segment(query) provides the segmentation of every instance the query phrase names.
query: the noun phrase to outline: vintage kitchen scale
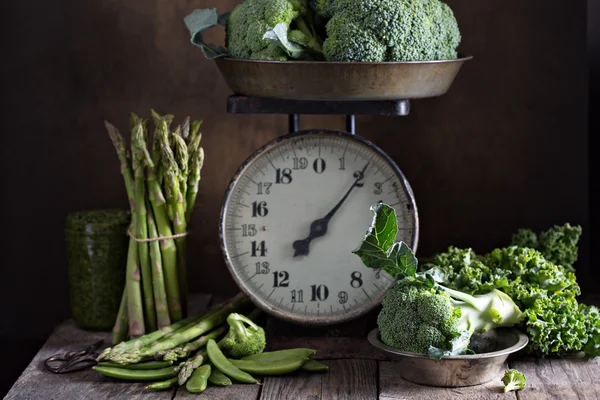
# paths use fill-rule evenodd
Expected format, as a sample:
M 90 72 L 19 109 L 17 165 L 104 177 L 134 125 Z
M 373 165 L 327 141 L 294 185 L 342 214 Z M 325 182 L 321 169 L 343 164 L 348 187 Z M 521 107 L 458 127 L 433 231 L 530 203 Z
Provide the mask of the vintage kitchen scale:
M 396 208 L 399 224 L 398 238 L 417 250 L 419 235 L 419 221 L 416 201 L 409 183 L 396 163 L 378 146 L 356 134 L 355 114 L 408 116 L 411 99 L 438 96 L 447 92 L 461 66 L 471 57 L 463 57 L 450 61 L 416 62 L 374 64 L 361 63 L 269 62 L 226 59 L 214 60 L 234 95 L 228 99 L 228 112 L 235 114 L 289 114 L 289 132 L 271 141 L 256 151 L 239 167 L 227 190 L 221 212 L 220 238 L 225 262 L 239 288 L 259 307 L 284 325 L 293 333 L 307 330 L 297 325 L 309 326 L 313 332 L 348 324 L 377 307 L 393 281 L 387 273 L 368 269 L 352 251 L 358 247 L 372 219 L 369 207 L 380 201 Z M 347 132 L 321 129 L 299 130 L 300 114 L 334 114 L 346 116 Z

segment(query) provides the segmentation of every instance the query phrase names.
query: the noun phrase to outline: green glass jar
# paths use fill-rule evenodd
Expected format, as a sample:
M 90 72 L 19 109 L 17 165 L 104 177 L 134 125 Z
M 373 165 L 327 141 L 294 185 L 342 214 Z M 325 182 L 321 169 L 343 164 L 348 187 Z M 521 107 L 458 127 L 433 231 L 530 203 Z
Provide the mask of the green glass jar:
M 70 213 L 67 217 L 65 227 L 66 250 L 68 266 L 70 305 L 72 316 L 78 326 L 85 329 L 96 330 L 110 330 L 114 324 L 118 311 L 125 283 L 125 274 L 128 246 L 127 230 L 130 223 L 130 212 L 122 210 L 90 210 Z

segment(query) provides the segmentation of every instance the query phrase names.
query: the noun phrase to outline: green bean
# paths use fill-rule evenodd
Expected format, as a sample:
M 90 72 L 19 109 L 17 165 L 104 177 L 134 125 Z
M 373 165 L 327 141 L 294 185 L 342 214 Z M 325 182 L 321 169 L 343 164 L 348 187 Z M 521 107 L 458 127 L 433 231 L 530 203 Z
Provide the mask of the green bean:
M 156 382 L 147 386 L 147 389 L 157 391 L 163 390 L 167 390 L 177 385 L 178 381 L 178 377 L 174 377 L 170 379 L 165 381 Z
M 311 372 L 321 372 L 328 371 L 328 366 L 313 359 L 309 359 L 303 363 L 300 369 L 304 371 Z
M 136 370 L 120 368 L 106 367 L 94 366 L 93 369 L 94 370 L 105 376 L 126 380 L 143 381 L 153 381 L 165 379 L 173 377 L 175 374 L 175 367 L 173 366 L 155 370 Z
M 131 364 L 120 364 L 112 362 L 101 362 L 96 365 L 103 367 L 119 368 L 123 369 L 140 370 L 152 370 L 165 368 L 171 366 L 173 362 L 167 361 L 150 361 L 146 362 Z
M 214 385 L 219 386 L 227 386 L 232 385 L 232 382 L 229 377 L 228 377 L 224 374 L 218 369 L 216 368 L 211 368 L 211 373 L 208 379 L 209 382 Z
M 266 352 L 255 354 L 247 356 L 241 358 L 242 360 L 265 361 L 270 361 L 268 362 L 283 360 L 288 359 L 291 357 L 308 358 L 317 352 L 313 349 L 303 348 L 292 348 L 294 349 L 289 349 Z
M 226 375 L 235 380 L 244 383 L 259 383 L 256 379 L 249 374 L 241 370 L 232 364 L 224 355 L 217 344 L 213 339 L 209 339 L 206 350 L 209 358 L 213 365 Z
M 299 358 L 291 358 L 274 361 L 237 360 L 230 360 L 231 363 L 242 371 L 258 375 L 281 375 L 293 372 L 297 370 L 306 362 L 307 358 Z
M 207 382 L 209 377 L 211 373 L 211 367 L 209 364 L 205 364 L 196 369 L 192 374 L 190 378 L 186 384 L 186 389 L 191 393 L 199 393 L 205 390 L 207 386 Z

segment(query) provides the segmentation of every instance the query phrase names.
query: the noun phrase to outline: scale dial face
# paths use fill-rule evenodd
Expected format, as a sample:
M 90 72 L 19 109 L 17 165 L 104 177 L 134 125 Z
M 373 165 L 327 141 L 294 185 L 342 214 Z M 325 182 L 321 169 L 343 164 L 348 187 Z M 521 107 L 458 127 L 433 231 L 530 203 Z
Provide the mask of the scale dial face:
M 226 262 L 234 279 L 240 288 L 255 304 L 268 313 L 286 321 L 304 325 L 328 325 L 353 319 L 376 307 L 393 281 L 387 273 L 366 268 L 359 257 L 352 253 L 361 243 L 374 216 L 369 208 L 380 201 L 396 209 L 399 228 L 398 237 L 416 251 L 418 236 L 418 214 L 412 190 L 399 168 L 386 154 L 368 141 L 343 132 L 318 130 L 298 132 L 278 138 L 259 150 L 244 163 L 233 179 L 226 194 L 221 216 L 221 243 Z

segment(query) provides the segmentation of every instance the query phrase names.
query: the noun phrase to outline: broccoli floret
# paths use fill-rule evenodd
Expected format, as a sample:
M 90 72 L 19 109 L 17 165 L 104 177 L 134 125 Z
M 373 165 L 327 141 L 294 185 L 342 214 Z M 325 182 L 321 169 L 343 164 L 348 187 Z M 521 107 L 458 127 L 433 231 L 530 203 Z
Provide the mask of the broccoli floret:
M 459 28 L 452 10 L 444 3 L 438 0 L 319 0 L 317 4 L 317 13 L 322 16 L 331 18 L 327 25 L 328 38 L 324 41 L 324 54 L 328 61 L 412 61 L 452 59 L 457 57 L 456 49 L 461 41 Z
M 269 51 L 270 42 L 262 37 L 266 32 L 272 29 L 279 23 L 284 23 L 289 26 L 294 19 L 298 17 L 299 12 L 289 0 L 246 0 L 234 8 L 229 16 L 226 29 L 226 45 L 229 53 L 233 58 L 248 59 L 266 59 L 267 56 L 275 51 Z
M 254 354 L 262 353 L 266 345 L 266 339 L 264 329 L 256 324 L 245 316 L 237 313 L 231 313 L 227 318 L 227 322 L 229 326 L 229 330 L 227 334 L 222 340 L 222 350 L 235 358 L 239 358 Z
M 504 385 L 504 392 L 520 390 L 525 388 L 526 384 L 526 378 L 522 373 L 515 369 L 508 369 L 501 380 Z
M 253 59 L 257 60 L 274 61 L 287 61 L 288 57 L 286 53 L 279 47 L 275 45 L 271 44 L 269 46 L 255 53 Z
M 522 313 L 513 301 L 503 292 L 494 290 L 486 294 L 474 296 L 438 285 L 430 287 L 420 280 L 408 277 L 395 283 L 386 293 L 382 302 L 383 307 L 377 321 L 382 341 L 389 346 L 404 351 L 429 355 L 434 358 L 446 355 L 464 354 L 467 350 L 472 333 L 482 333 L 498 327 L 512 327 L 521 320 Z
M 302 43 L 308 49 L 321 52 L 321 45 L 319 39 L 314 35 L 305 20 L 308 16 L 308 9 L 306 0 L 247 0 L 235 7 L 229 16 L 226 29 L 226 46 L 231 57 L 242 59 L 284 61 L 290 58 L 301 58 L 300 49 L 296 51 L 291 51 L 287 39 L 288 31 L 293 25 L 296 29 L 290 31 L 300 30 L 306 37 Z M 273 31 L 277 26 L 280 30 L 275 35 Z M 279 38 L 277 34 L 283 34 L 285 38 Z M 297 33 L 294 33 L 294 38 L 297 38 Z
M 362 28 L 361 25 L 354 22 L 348 17 L 347 13 L 339 13 L 332 18 L 327 25 L 327 32 L 328 36 L 323 45 L 323 52 L 327 61 L 358 62 L 380 62 L 384 61 L 386 48 L 376 37 L 371 30 Z

